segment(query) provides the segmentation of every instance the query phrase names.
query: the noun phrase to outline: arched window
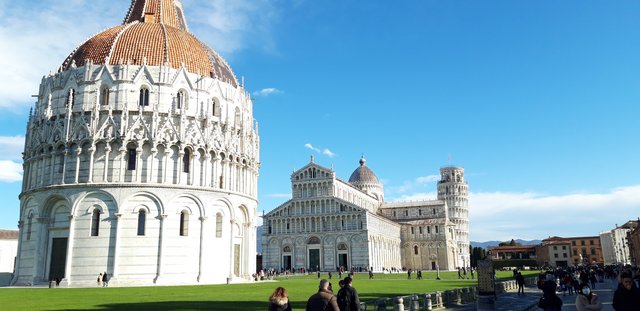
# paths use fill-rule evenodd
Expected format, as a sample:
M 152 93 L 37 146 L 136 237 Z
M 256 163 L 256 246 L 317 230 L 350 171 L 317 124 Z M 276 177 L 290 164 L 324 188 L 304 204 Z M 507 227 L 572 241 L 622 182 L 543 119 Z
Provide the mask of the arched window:
M 91 224 L 91 236 L 99 236 L 100 213 L 100 210 L 96 208 L 96 209 L 93 210 Z
M 439 233 L 439 229 L 437 225 L 435 227 L 435 233 Z
M 190 172 L 190 165 L 191 153 L 190 149 L 186 148 L 185 147 L 183 158 L 183 172 L 188 173 Z
M 181 90 L 177 92 L 176 99 L 176 109 L 187 109 L 186 104 L 186 95 L 185 91 Z
M 104 86 L 101 88 L 100 95 L 100 105 L 103 106 L 107 106 L 109 103 L 109 88 L 108 86 Z
M 222 214 L 218 213 L 216 216 L 216 238 L 221 238 L 222 236 L 222 231 L 223 219 Z
M 221 107 L 217 100 L 216 99 L 212 99 L 212 110 L 211 112 L 213 116 L 220 116 L 221 114 Z
M 416 244 L 414 247 L 414 254 L 417 255 L 419 254 L 418 250 L 418 246 Z
M 235 109 L 235 126 L 237 127 L 241 127 L 241 113 L 239 108 L 237 106 Z
M 414 234 L 414 227 L 410 227 L 411 234 Z
M 26 240 L 30 240 L 31 236 L 32 226 L 32 222 L 33 216 L 31 213 L 28 218 L 27 225 L 27 230 Z
M 135 170 L 136 168 L 136 161 L 137 157 L 136 150 L 135 148 L 128 148 L 128 153 L 127 170 Z
M 180 217 L 180 236 L 187 236 L 188 234 L 188 224 L 189 216 L 187 211 L 185 210 L 181 212 Z
M 143 87 L 143 88 L 140 89 L 139 100 L 139 105 L 142 106 L 148 106 L 149 104 L 149 91 L 148 89 Z
M 321 244 L 321 242 L 319 238 L 317 237 L 310 237 L 307 243 L 308 244 Z
M 430 234 L 431 232 L 431 227 L 429 226 L 427 226 L 427 233 Z
M 146 211 L 141 209 L 138 213 L 138 220 L 137 235 L 140 236 L 144 236 L 145 234 L 146 213 Z

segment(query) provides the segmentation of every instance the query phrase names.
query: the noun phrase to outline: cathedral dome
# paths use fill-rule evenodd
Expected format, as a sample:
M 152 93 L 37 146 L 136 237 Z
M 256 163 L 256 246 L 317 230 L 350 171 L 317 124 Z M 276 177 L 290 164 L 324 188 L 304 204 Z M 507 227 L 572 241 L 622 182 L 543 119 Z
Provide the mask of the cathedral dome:
M 231 84 L 236 87 L 238 83 L 233 71 L 222 57 L 191 34 L 188 30 L 181 3 L 177 0 L 133 0 L 123 24 L 105 30 L 90 38 L 72 52 L 62 65 L 62 69 L 66 70 L 73 66 L 84 66 L 87 61 L 96 64 L 123 65 L 130 64 L 134 65 L 167 66 L 178 69 L 183 66 L 187 71 L 222 80 Z
M 373 171 L 366 166 L 366 161 L 364 157 L 361 157 L 360 162 L 359 160 L 360 165 L 351 175 L 349 179 L 349 183 L 354 184 L 374 183 L 379 184 L 379 180 Z

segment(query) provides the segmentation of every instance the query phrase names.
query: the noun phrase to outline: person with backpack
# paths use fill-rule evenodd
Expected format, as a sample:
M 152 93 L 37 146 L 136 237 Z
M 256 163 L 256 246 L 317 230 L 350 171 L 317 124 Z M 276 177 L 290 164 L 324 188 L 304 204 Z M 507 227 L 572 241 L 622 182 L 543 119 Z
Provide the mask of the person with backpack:
M 360 302 L 358 294 L 356 290 L 352 285 L 352 277 L 347 277 L 343 281 L 344 285 L 338 292 L 337 298 L 338 304 L 340 311 L 360 311 Z
M 333 293 L 331 289 L 331 285 L 329 281 L 323 278 L 320 282 L 318 292 L 310 297 L 307 302 L 306 311 L 340 311 L 337 302 L 336 297 Z

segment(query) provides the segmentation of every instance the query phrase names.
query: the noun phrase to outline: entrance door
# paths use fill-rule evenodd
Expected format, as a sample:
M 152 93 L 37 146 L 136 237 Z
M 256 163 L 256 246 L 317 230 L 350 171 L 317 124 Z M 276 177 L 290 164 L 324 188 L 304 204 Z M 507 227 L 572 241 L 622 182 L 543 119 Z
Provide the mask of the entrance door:
M 283 268 L 286 270 L 290 270 L 291 268 L 291 256 L 289 255 L 284 255 L 283 258 Z
M 431 270 L 436 270 L 436 262 L 431 262 Z
M 319 249 L 309 249 L 308 252 L 309 263 L 309 267 L 310 271 L 315 271 L 313 270 L 319 269 L 320 264 L 320 260 Z
M 345 267 L 343 268 L 347 271 L 349 270 L 348 263 L 348 259 L 347 254 L 338 254 L 338 259 L 339 267 Z
M 65 268 L 66 264 L 67 250 L 68 238 L 53 238 L 52 240 L 51 255 L 49 273 L 49 280 L 53 280 L 57 279 L 62 280 L 65 275 Z

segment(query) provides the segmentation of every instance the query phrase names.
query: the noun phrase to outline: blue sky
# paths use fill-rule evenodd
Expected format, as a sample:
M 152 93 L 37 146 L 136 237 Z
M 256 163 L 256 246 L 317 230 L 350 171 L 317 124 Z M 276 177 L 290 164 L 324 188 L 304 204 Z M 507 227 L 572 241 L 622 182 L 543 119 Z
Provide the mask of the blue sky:
M 544 238 L 548 236 L 593 235 L 640 216 L 640 107 L 640 1 L 414 1 L 294 0 L 182 0 L 192 33 L 222 54 L 253 95 L 261 139 L 261 167 L 259 183 L 259 209 L 269 211 L 290 198 L 290 172 L 307 164 L 312 153 L 318 164 L 333 168 L 344 181 L 357 166 L 361 153 L 384 184 L 387 201 L 434 199 L 439 168 L 451 164 L 464 166 L 470 191 L 471 241 Z M 21 181 L 21 153 L 28 112 L 42 76 L 56 69 L 74 48 L 96 32 L 122 22 L 130 1 L 20 1 L 0 0 L 0 173 L 0 228 L 15 229 L 18 218 Z

